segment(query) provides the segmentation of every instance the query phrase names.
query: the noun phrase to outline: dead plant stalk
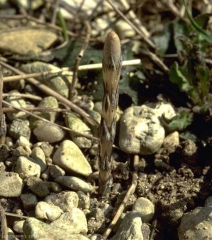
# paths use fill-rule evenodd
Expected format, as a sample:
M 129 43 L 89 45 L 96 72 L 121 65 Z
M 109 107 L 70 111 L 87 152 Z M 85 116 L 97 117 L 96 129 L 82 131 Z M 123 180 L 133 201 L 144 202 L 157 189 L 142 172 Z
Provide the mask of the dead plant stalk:
M 111 171 L 112 167 L 112 149 L 116 131 L 116 111 L 118 103 L 119 94 L 118 93 L 118 84 L 120 76 L 121 68 L 122 64 L 121 51 L 121 47 L 119 38 L 115 32 L 110 32 L 107 36 L 105 42 L 103 52 L 103 59 L 102 63 L 103 69 L 103 80 L 104 92 L 102 104 L 102 116 L 100 126 L 100 133 L 99 156 L 99 193 L 103 196 L 107 196 L 109 192 L 112 179 Z

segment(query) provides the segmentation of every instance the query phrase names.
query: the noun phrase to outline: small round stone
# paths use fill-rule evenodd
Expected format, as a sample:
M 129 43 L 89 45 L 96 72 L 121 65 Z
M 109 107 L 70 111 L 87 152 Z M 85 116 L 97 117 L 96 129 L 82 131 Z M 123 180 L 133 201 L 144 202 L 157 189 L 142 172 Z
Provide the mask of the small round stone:
M 54 205 L 59 207 L 65 212 L 69 211 L 78 206 L 78 203 L 79 199 L 77 193 L 72 191 L 64 191 L 57 194 L 47 196 L 44 200 L 45 202 L 52 203 Z
M 133 210 L 134 210 L 140 213 L 142 221 L 143 222 L 147 223 L 147 222 L 151 221 L 152 218 L 154 214 L 155 209 L 153 203 L 149 200 L 146 198 L 141 197 L 139 198 L 138 198 L 133 206 Z
M 25 193 L 27 194 L 21 194 L 21 196 L 20 197 L 23 204 L 25 210 L 29 210 L 34 208 L 36 206 L 37 202 L 37 198 L 35 194 L 29 193 Z
M 53 204 L 42 201 L 41 201 L 36 205 L 35 212 L 35 216 L 39 219 L 45 219 L 51 221 L 51 222 L 55 220 L 63 213 L 62 209 L 57 206 L 53 205 Z
M 65 134 L 63 130 L 57 126 L 50 123 L 44 123 L 35 128 L 33 132 L 39 141 L 49 142 L 50 143 L 54 143 L 62 140 Z

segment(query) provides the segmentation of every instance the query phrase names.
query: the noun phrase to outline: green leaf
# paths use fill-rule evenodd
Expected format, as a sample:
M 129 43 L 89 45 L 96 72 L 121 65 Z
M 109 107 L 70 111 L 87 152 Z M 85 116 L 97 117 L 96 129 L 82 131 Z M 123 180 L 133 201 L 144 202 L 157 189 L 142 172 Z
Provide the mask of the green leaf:
M 206 29 L 211 16 L 212 16 L 212 13 L 206 13 L 199 15 L 193 19 L 195 20 L 195 21 L 201 28 Z
M 172 120 L 169 125 L 171 128 L 175 128 L 179 130 L 177 131 L 181 131 L 183 130 L 191 124 L 193 120 L 193 114 L 189 112 L 183 111 L 182 111 L 178 113 Z
M 65 47 L 54 51 L 53 54 L 55 58 L 61 61 L 61 65 L 64 67 L 73 67 L 76 59 L 81 49 L 84 42 L 80 40 L 76 40 L 78 41 L 75 41 L 68 43 Z M 102 62 L 102 50 L 98 50 L 90 46 L 88 46 L 81 60 L 80 65 L 94 63 L 98 63 Z
M 193 19 L 188 9 L 188 7 L 186 3 L 185 4 L 185 0 L 183 0 L 183 2 L 185 6 L 186 13 L 188 17 L 193 28 L 209 43 L 212 43 L 212 38 L 209 34 L 208 36 L 208 33 L 201 28 L 201 26 L 199 26 L 197 22 Z
M 177 62 L 174 62 L 170 68 L 170 72 L 169 77 L 170 81 L 178 85 L 178 86 L 181 92 L 182 91 L 187 92 L 191 90 L 192 88 L 192 87 L 189 82 L 185 75 L 184 75 Z

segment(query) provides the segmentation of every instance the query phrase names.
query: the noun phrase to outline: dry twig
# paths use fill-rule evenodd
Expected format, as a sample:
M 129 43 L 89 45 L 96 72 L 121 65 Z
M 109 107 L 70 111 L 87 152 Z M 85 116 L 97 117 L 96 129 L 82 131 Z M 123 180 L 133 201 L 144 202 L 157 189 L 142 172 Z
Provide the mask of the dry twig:
M 5 143 L 6 129 L 7 131 L 6 127 L 5 114 L 4 115 L 2 107 L 3 95 L 2 97 L 3 93 L 3 78 L 1 64 L 0 67 L 0 144 L 4 144 Z
M 24 74 L 13 76 L 4 77 L 4 82 L 8 82 L 15 81 L 23 79 L 38 77 L 42 77 L 44 78 L 47 76 L 55 74 L 59 74 L 62 72 L 66 71 L 70 71 L 73 69 L 66 67 L 65 67 L 58 70 L 47 71 L 43 72 L 36 73 Z M 82 65 L 78 67 L 78 71 L 82 71 L 96 69 L 101 69 L 102 67 L 102 63 L 95 63 L 97 64 L 92 64 Z M 122 61 L 122 66 L 128 66 L 137 65 L 141 65 L 141 60 L 139 59 L 134 59 L 132 60 L 128 60 Z M 3 61 L 0 61 L 0 65 L 2 62 Z
M 94 125 L 98 124 L 92 119 L 90 117 L 85 111 L 73 103 L 50 88 L 43 84 L 39 81 L 33 78 L 27 78 L 27 81 L 39 88 L 42 91 L 48 95 L 53 96 L 59 100 L 61 102 L 69 107 L 74 111 L 84 118 L 86 121 L 93 125 Z M 21 75 L 25 74 L 21 71 L 3 62 L 0 62 L 3 66 L 18 74 L 23 74 Z
M 87 21 L 85 21 L 85 23 L 87 30 L 85 41 L 76 59 L 74 67 L 73 74 L 72 82 L 70 86 L 70 98 L 72 98 L 74 94 L 74 90 L 77 83 L 77 79 L 79 64 L 84 54 L 85 50 L 86 50 L 90 39 L 91 31 L 91 27 L 89 22 Z
M 104 92 L 102 104 L 102 116 L 100 126 L 100 134 L 99 157 L 99 193 L 106 197 L 110 188 L 110 184 L 112 180 L 111 172 L 112 166 L 112 149 L 116 131 L 116 111 L 118 103 L 118 84 L 120 76 L 121 68 L 121 47 L 119 38 L 115 32 L 110 32 L 107 36 L 105 42 L 103 53 L 103 80 Z
M 1 204 L 0 202 L 0 211 L 1 227 L 1 239 L 4 240 L 8 240 L 8 231 L 6 218 L 4 209 Z

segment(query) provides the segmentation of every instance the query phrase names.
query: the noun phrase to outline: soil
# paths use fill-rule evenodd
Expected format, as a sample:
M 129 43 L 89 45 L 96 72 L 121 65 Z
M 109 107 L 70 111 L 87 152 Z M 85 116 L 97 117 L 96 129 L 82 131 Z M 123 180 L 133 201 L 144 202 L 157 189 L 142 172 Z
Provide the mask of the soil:
M 152 201 L 155 206 L 155 214 L 153 219 L 149 224 L 154 232 L 154 240 L 166 240 L 170 239 L 174 240 L 178 239 L 177 229 L 182 215 L 198 206 L 203 206 L 207 197 L 212 195 L 212 168 L 211 123 L 210 110 L 203 115 L 199 114 L 195 115 L 193 122 L 188 128 L 189 132 L 197 137 L 197 142 L 181 137 L 179 146 L 162 148 L 155 154 L 148 156 L 139 156 L 140 160 L 137 166 L 133 166 L 133 155 L 127 154 L 118 149 L 114 149 L 113 178 L 113 186 L 109 199 L 105 200 L 100 198 L 96 192 L 91 195 L 91 217 L 92 213 L 96 218 L 90 218 L 88 222 L 88 233 L 91 235 L 95 233 L 103 234 L 109 225 L 126 192 L 131 184 L 133 171 L 136 171 L 138 177 L 136 190 L 129 198 L 125 208 L 124 212 L 131 211 L 133 205 L 138 197 L 145 197 Z M 176 110 L 181 107 L 190 106 L 191 102 L 184 92 L 182 94 L 176 86 L 161 77 L 162 73 L 152 62 L 139 52 L 138 57 L 148 61 L 145 64 L 148 78 L 143 82 L 138 90 L 138 105 L 146 101 L 156 101 L 159 94 L 163 95 L 164 98 L 175 106 Z M 88 71 L 87 76 L 80 76 L 79 79 L 78 95 L 83 95 L 86 101 L 76 101 L 79 107 L 88 106 L 87 100 L 90 98 L 95 100 L 95 96 L 90 96 L 95 84 L 88 82 L 87 77 L 92 78 L 94 74 L 98 75 L 99 72 Z M 150 11 L 151 8 L 147 7 L 142 11 L 149 10 L 143 17 L 150 31 L 155 29 L 151 25 L 151 16 L 155 18 L 158 16 L 165 18 L 165 12 L 168 12 L 167 18 L 171 21 L 175 17 L 172 11 L 166 6 L 163 10 L 156 8 L 154 14 Z M 5 210 L 9 212 L 14 210 L 15 207 L 22 208 L 20 198 L 2 198 L 1 203 Z M 33 60 L 20 57 L 13 53 L 4 52 L 0 52 L 14 67 Z M 121 110 L 125 109 L 133 103 L 133 93 L 127 93 L 128 89 L 120 94 L 120 102 Z M 108 212 L 106 219 L 101 212 L 97 212 L 96 208 L 102 208 L 108 204 L 112 205 L 114 209 Z M 67 65 L 62 63 L 52 55 L 47 57 L 48 61 L 62 67 Z M 90 157 L 88 151 L 84 151 L 85 155 L 89 156 L 93 169 L 96 170 L 98 165 L 96 157 Z M 102 49 L 103 43 L 102 38 L 98 36 L 94 45 L 97 50 Z M 14 8 L 16 14 L 20 14 L 22 8 L 20 8 L 9 1 L 9 5 L 5 7 L 5 10 L 10 7 Z M 75 27 L 69 21 L 68 26 L 73 28 L 73 32 L 79 33 L 82 25 L 78 22 Z M 39 9 L 45 10 L 47 15 L 46 22 L 51 17 L 52 13 L 48 13 L 51 7 L 43 5 Z M 11 227 L 15 219 L 14 217 L 7 217 L 8 226 Z M 32 11 L 32 16 L 39 18 L 41 10 L 36 10 Z M 9 90 L 13 89 L 15 85 L 6 85 L 4 90 L 5 94 Z M 36 90 L 35 95 L 39 95 L 42 99 L 45 95 Z M 10 71 L 4 69 L 4 74 L 13 75 Z M 8 159 L 8 151 L 2 152 L 5 155 L 4 159 Z M 62 112 L 57 121 L 62 123 Z M 21 81 L 15 88 L 21 88 Z M 36 144 L 36 139 L 32 137 L 33 144 Z M 128 43 L 134 39 L 127 38 Z M 113 236 L 115 232 L 112 232 L 109 238 Z M 150 1 L 150 5 L 154 4 L 154 1 Z M 58 42 L 62 38 L 60 33 Z M 52 144 L 55 148 L 58 144 Z M 195 11 L 201 12 L 199 8 Z M 13 19 L 11 24 L 15 25 Z M 54 48 L 58 47 L 56 42 Z M 162 22 L 156 24 L 159 26 Z M 42 58 L 46 59 L 43 54 Z M 167 60 L 169 67 L 170 62 Z M 116 141 L 114 145 L 118 145 Z M 8 169 L 12 169 L 9 165 Z M 19 26 L 20 22 L 16 24 Z M 98 182 L 94 180 L 95 184 Z

